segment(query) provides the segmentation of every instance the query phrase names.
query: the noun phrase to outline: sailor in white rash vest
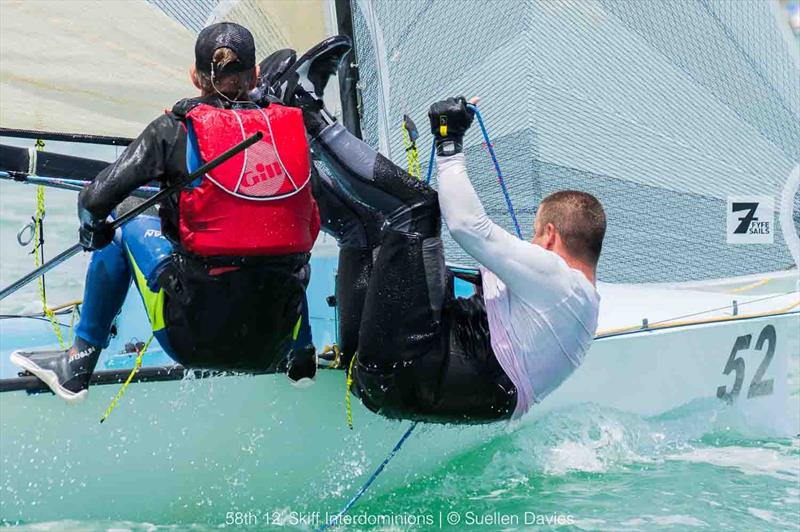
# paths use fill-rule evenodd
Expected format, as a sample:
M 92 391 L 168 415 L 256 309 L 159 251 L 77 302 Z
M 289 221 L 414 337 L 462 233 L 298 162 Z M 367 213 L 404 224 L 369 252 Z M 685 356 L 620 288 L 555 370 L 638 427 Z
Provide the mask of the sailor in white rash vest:
M 593 284 L 606 224 L 602 204 L 589 193 L 568 190 L 551 194 L 538 205 L 533 242 L 524 242 L 508 234 L 488 219 L 465 172 L 462 143 L 475 115 L 463 97 L 434 103 L 428 111 L 440 166 L 439 192 L 413 177 L 346 130 L 324 108 L 320 92 L 325 80 L 309 75 L 283 96 L 289 105 L 301 106 L 314 155 L 324 162 L 328 175 L 321 175 L 314 194 L 327 220 L 339 220 L 338 227 L 361 229 L 363 238 L 349 238 L 351 231 L 332 231 L 341 246 L 336 293 L 350 295 L 337 300 L 340 319 L 340 338 L 350 335 L 341 356 L 349 369 L 349 388 L 368 409 L 390 418 L 439 423 L 488 423 L 520 416 L 557 387 L 579 366 L 596 332 L 599 298 Z M 483 265 L 483 289 L 465 299 L 451 293 L 440 234 L 442 217 L 458 243 Z
M 489 219 L 467 175 L 464 154 L 456 152 L 450 155 L 440 149 L 437 159 L 439 174 L 439 203 L 442 215 L 454 240 L 481 265 L 483 293 L 489 324 L 492 349 L 500 365 L 518 390 L 514 418 L 521 415 L 555 389 L 579 366 L 595 335 L 600 297 L 595 288 L 595 266 L 570 251 L 564 241 L 565 236 L 557 228 L 559 221 L 549 222 L 547 198 L 540 206 L 535 225 L 535 235 L 532 242 L 523 241 L 509 233 Z M 551 200 L 593 203 L 586 194 L 566 190 Z

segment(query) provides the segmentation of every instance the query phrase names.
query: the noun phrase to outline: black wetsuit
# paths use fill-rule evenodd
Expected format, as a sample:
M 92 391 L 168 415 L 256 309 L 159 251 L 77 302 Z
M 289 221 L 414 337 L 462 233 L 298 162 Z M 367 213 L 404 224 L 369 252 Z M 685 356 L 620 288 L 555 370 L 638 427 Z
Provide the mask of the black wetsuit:
M 388 417 L 436 422 L 483 423 L 511 417 L 516 404 L 516 389 L 499 364 L 491 348 L 487 316 L 482 295 L 456 299 L 449 290 L 440 233 L 440 215 L 436 191 L 416 179 L 336 124 L 329 126 L 307 117 L 307 128 L 315 138 L 311 148 L 335 178 L 323 174 L 316 184 L 315 196 L 320 207 L 323 228 L 337 237 L 340 247 L 337 292 L 340 326 L 340 343 L 346 356 L 357 352 L 353 370 L 353 391 L 369 409 Z
M 179 195 L 175 194 L 161 203 L 159 210 L 162 233 L 173 245 L 174 253 L 157 275 L 157 285 L 164 290 L 164 320 L 171 352 L 178 362 L 189 367 L 251 371 L 270 371 L 284 361 L 292 339 L 292 332 L 299 319 L 305 289 L 309 275 L 309 253 L 302 253 L 273 256 L 235 257 L 223 256 L 205 257 L 192 254 L 181 247 L 179 235 Z M 156 180 L 166 187 L 188 175 L 186 156 L 187 135 L 183 122 L 187 113 L 199 103 L 228 108 L 228 103 L 216 97 L 181 100 L 168 112 L 153 121 L 113 164 L 101 172 L 79 195 L 79 206 L 99 219 L 104 219 L 135 189 Z

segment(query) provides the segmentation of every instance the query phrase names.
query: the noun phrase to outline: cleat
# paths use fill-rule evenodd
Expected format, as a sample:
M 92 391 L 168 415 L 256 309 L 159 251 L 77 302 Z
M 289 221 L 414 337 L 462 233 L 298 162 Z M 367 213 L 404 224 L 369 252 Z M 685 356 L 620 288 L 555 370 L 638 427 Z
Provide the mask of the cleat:
M 318 363 L 323 366 L 325 366 L 329 369 L 339 369 L 341 367 L 342 353 L 337 344 L 326 345 L 318 355 Z

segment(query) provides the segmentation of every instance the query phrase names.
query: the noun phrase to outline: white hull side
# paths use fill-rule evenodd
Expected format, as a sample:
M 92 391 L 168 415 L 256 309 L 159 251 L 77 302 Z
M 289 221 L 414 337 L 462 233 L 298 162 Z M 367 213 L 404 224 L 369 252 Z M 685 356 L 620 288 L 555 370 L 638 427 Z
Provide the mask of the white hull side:
M 718 388 L 725 385 L 727 393 L 733 390 L 736 379 L 736 369 L 725 375 L 724 371 L 738 337 L 750 335 L 750 348 L 737 351 L 733 358 L 742 358 L 744 365 L 740 390 L 733 403 L 754 425 L 754 429 L 787 436 L 797 434 L 799 429 L 796 413 L 791 412 L 788 405 L 788 363 L 797 364 L 800 341 L 800 313 L 779 316 L 727 321 L 643 332 L 595 340 L 583 364 L 561 387 L 533 410 L 542 412 L 577 403 L 594 403 L 645 416 L 657 415 L 685 405 L 690 401 L 716 397 Z M 772 393 L 747 397 L 759 366 L 767 354 L 769 341 L 765 340 L 759 351 L 755 349 L 759 337 L 767 327 L 774 327 L 776 342 L 774 354 L 760 381 L 772 381 Z

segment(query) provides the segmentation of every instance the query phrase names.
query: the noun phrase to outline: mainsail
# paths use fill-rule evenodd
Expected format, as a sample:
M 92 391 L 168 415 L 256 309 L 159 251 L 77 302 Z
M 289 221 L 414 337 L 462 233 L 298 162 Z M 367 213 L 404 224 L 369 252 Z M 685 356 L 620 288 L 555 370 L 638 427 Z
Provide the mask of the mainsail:
M 114 160 L 122 147 L 99 146 L 82 142 L 56 142 L 54 138 L 76 139 L 72 134 L 133 138 L 178 100 L 199 94 L 187 75 L 193 60 L 196 35 L 204 26 L 217 21 L 236 21 L 250 28 L 256 39 L 258 59 L 286 46 L 301 52 L 335 32 L 334 4 L 325 0 L 272 1 L 268 0 L 40 0 L 34 1 L 0 0 L 0 123 L 3 146 L 1 171 L 30 171 L 27 150 L 35 144 L 33 138 L 14 138 L 22 133 L 6 130 L 31 130 L 32 136 L 45 137 L 45 154 L 38 154 L 35 171 L 49 177 L 90 179 L 97 173 L 97 164 L 83 159 Z M 27 224 L 37 204 L 33 190 L 3 182 L 3 247 L 4 267 L 0 276 L 6 286 L 33 266 L 28 249 L 16 245 L 15 236 L 21 224 Z M 57 226 L 47 224 L 47 258 L 74 239 L 74 195 L 47 194 L 47 222 L 59 220 Z M 70 282 L 82 278 L 82 265 L 71 271 L 61 268 L 49 275 L 47 296 L 52 304 L 80 296 L 80 284 Z M 39 309 L 43 299 L 35 285 L 29 285 L 16 300 L 34 302 Z M 327 106 L 335 112 L 340 108 L 336 89 L 325 94 Z M 54 153 L 73 156 L 77 159 L 57 158 Z M 61 188 L 76 189 L 81 185 L 73 183 Z M 317 249 L 327 244 L 323 237 Z
M 405 156 L 400 124 L 405 113 L 423 125 L 427 104 L 455 93 L 483 97 L 482 107 L 522 225 L 528 237 L 538 201 L 555 190 L 571 188 L 594 192 L 605 204 L 610 222 L 599 273 L 601 280 L 625 282 L 666 282 L 729 276 L 784 269 L 795 266 L 779 225 L 772 244 L 731 245 L 726 242 L 726 206 L 728 197 L 746 195 L 772 196 L 777 207 L 791 171 L 800 160 L 800 60 L 797 44 L 777 3 L 754 0 L 727 1 L 525 0 L 408 0 L 399 5 L 391 0 L 353 0 L 355 41 L 364 101 L 362 123 L 365 140 L 403 165 Z M 467 155 L 471 175 L 491 217 L 512 228 L 491 164 L 478 132 L 469 132 Z M 447 242 L 448 259 L 460 263 L 473 262 L 452 241 Z M 800 195 L 793 195 L 791 220 L 800 227 Z M 421 152 L 429 145 L 430 136 L 422 135 Z
M 278 48 L 293 47 L 301 52 L 335 31 L 331 6 L 322 0 L 277 1 L 261 0 L 234 1 L 206 0 L 179 2 L 164 0 L 44 0 L 33 2 L 18 0 L 2 0 L 0 22 L 0 126 L 8 128 L 134 137 L 152 120 L 178 100 L 197 93 L 188 78 L 188 68 L 192 65 L 195 36 L 205 25 L 219 21 L 239 22 L 254 31 L 259 57 L 264 57 Z
M 609 214 L 609 230 L 599 274 L 602 280 L 626 282 L 668 282 L 781 270 L 794 266 L 785 234 L 800 232 L 800 195 L 782 199 L 791 172 L 800 161 L 800 52 L 778 2 L 713 0 L 646 2 L 635 0 L 405 0 L 400 4 L 391 0 L 197 0 L 23 1 L 1 0 L 0 126 L 132 137 L 175 100 L 195 93 L 187 77 L 195 34 L 209 23 L 228 19 L 249 26 L 255 35 L 260 58 L 283 46 L 301 51 L 352 22 L 360 80 L 360 124 L 365 140 L 404 166 L 405 161 L 401 124 L 404 113 L 424 125 L 426 107 L 434 100 L 453 94 L 478 95 L 522 225 L 528 237 L 537 202 L 554 190 L 572 188 L 590 191 L 603 200 Z M 726 243 L 726 205 L 731 196 L 768 195 L 785 213 L 775 212 L 773 244 L 733 245 Z M 467 138 L 470 171 L 490 216 L 512 227 L 477 130 Z M 473 263 L 448 237 L 447 254 L 450 262 Z M 329 107 L 338 114 L 336 90 L 326 93 Z M 419 143 L 424 154 L 431 138 L 424 134 Z
M 131 137 L 139 134 L 143 127 L 191 89 L 187 73 L 193 51 L 194 37 L 188 30 L 145 2 L 110 1 L 40 2 L 2 1 L 0 21 L 0 124 L 4 127 Z

